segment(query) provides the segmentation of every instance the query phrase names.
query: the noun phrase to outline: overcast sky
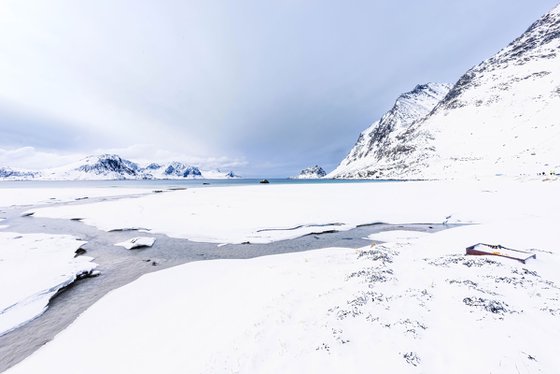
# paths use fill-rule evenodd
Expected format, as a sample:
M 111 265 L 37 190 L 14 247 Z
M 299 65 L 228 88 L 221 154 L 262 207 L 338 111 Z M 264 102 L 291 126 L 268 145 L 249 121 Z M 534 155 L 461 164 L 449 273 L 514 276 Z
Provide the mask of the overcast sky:
M 137 161 L 180 159 L 204 167 L 224 167 L 248 176 L 286 176 L 296 174 L 303 167 L 318 164 L 331 171 L 351 148 L 359 133 L 389 109 L 398 95 L 428 81 L 453 83 L 469 68 L 495 53 L 527 29 L 532 22 L 552 8 L 558 0 L 483 0 L 455 1 L 445 0 L 369 1 L 283 0 L 277 1 L 249 0 L 197 1 L 179 0 L 0 0 L 0 166 L 36 168 L 56 166 L 83 155 L 113 151 Z

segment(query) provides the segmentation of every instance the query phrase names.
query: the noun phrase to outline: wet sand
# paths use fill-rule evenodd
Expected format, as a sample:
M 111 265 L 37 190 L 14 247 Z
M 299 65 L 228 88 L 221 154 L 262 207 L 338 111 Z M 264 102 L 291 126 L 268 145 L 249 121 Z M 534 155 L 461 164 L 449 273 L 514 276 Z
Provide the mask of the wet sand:
M 245 259 L 268 255 L 303 251 L 331 247 L 358 248 L 371 244 L 371 240 L 365 239 L 370 234 L 394 229 L 430 232 L 438 231 L 451 227 L 440 224 L 418 224 L 396 225 L 377 223 L 367 224 L 348 231 L 311 234 L 296 239 L 280 241 L 268 244 L 230 244 L 218 247 L 215 243 L 203 243 L 169 237 L 165 235 L 130 231 L 105 232 L 77 221 L 31 217 L 20 217 L 21 213 L 33 207 L 0 208 L 0 217 L 8 219 L 2 223 L 10 226 L 2 231 L 32 233 L 70 234 L 87 241 L 85 255 L 94 257 L 101 275 L 97 277 L 79 280 L 51 299 L 48 310 L 39 317 L 23 326 L 0 337 L 0 373 L 24 359 L 50 340 L 69 325 L 84 311 L 110 291 L 130 283 L 142 275 L 151 272 L 194 261 L 218 259 Z M 140 249 L 129 250 L 113 245 L 139 235 L 155 237 L 156 241 L 153 247 Z M 62 204 L 80 204 L 109 199 L 100 198 L 83 201 L 70 202 Z M 157 299 L 157 295 L 145 295 L 146 303 L 152 302 Z

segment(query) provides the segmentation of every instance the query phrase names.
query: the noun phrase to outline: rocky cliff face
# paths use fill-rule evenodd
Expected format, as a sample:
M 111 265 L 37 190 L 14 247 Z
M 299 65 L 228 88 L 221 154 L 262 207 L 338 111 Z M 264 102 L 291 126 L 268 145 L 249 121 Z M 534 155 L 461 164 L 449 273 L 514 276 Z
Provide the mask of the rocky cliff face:
M 541 172 L 560 172 L 560 149 L 557 145 L 560 140 L 560 5 L 531 25 L 525 33 L 495 55 L 466 72 L 434 108 L 422 118 L 414 120 L 401 126 L 388 127 L 383 125 L 383 120 L 391 111 L 364 133 L 350 154 L 330 176 L 341 178 L 452 178 L 486 176 L 501 174 L 516 176 L 521 175 L 535 175 Z M 383 134 L 381 141 L 373 140 L 378 132 Z
M 373 178 L 382 174 L 379 169 L 406 168 L 406 160 L 401 160 L 402 156 L 410 153 L 415 145 L 403 141 L 407 131 L 411 125 L 427 116 L 450 90 L 451 84 L 429 83 L 422 85 L 418 85 L 411 91 L 400 95 L 395 102 L 394 106 L 377 121 L 372 124 L 368 129 L 361 133 L 355 145 L 347 156 L 334 171 L 326 177 L 343 178 Z

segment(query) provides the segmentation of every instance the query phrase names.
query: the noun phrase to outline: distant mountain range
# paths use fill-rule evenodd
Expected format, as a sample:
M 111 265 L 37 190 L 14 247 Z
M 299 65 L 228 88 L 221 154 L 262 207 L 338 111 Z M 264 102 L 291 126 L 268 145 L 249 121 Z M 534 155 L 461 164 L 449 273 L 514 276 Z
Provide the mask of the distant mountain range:
M 218 179 L 239 178 L 231 171 L 225 172 L 218 169 L 201 171 L 198 167 L 179 162 L 161 163 L 151 163 L 143 167 L 138 164 L 114 154 L 104 154 L 102 155 L 90 156 L 75 163 L 59 167 L 36 171 L 20 170 L 4 167 L 0 167 L 0 179 L 9 180 L 112 180 L 135 179 Z
M 450 178 L 504 175 L 515 176 L 560 173 L 560 4 L 537 21 L 522 35 L 492 57 L 469 70 L 453 85 L 431 83 L 417 86 L 414 90 L 400 96 L 391 110 L 362 133 L 348 155 L 327 178 L 394 178 L 403 179 Z

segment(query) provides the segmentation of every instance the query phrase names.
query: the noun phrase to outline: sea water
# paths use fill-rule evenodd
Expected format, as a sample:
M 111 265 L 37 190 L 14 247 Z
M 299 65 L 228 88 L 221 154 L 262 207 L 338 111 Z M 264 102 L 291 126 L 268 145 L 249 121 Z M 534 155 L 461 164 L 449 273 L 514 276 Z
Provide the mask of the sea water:
M 60 181 L 29 180 L 23 181 L 0 181 L 0 189 L 3 188 L 144 188 L 163 189 L 177 187 L 197 187 L 230 186 L 257 185 L 261 179 L 243 178 L 234 178 L 230 179 L 179 179 L 157 180 L 94 180 Z M 269 184 L 279 184 L 283 185 L 294 184 L 330 184 L 353 183 L 373 183 L 394 182 L 394 180 L 363 180 L 323 179 L 300 179 L 278 178 L 268 178 Z

